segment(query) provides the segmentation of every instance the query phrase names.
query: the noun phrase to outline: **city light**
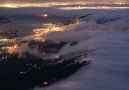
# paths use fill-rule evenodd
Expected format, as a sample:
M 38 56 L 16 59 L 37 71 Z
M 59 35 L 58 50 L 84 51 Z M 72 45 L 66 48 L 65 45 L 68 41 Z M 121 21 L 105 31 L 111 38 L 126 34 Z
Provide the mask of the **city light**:
M 18 6 L 14 4 L 2 4 L 4 5 L 0 5 L 0 7 L 13 8 L 18 8 Z
M 48 17 L 48 14 L 41 14 L 37 16 L 44 17 Z
M 42 25 L 46 28 L 34 29 L 33 31 L 35 35 L 35 39 L 41 40 L 45 40 L 42 38 L 41 39 L 42 36 L 47 34 L 51 32 L 59 31 L 63 31 L 62 27 L 57 27 L 53 24 L 49 23 L 50 24 L 44 24 Z
M 80 7 L 60 7 L 56 9 L 63 10 L 75 10 L 88 9 L 104 9 L 111 10 L 124 9 L 128 9 L 129 7 L 115 7 L 103 6 L 91 7 L 82 7 L 78 6 Z
M 43 14 L 44 17 L 47 17 L 49 15 L 47 14 Z
M 71 2 L 73 3 L 65 2 L 51 2 L 47 3 L 49 2 L 43 3 L 27 3 L 23 2 L 9 3 L 0 4 L 0 7 L 9 8 L 17 8 L 32 7 L 54 7 L 59 6 L 64 7 L 71 6 L 75 5 L 74 6 L 80 5 L 79 8 L 81 5 L 83 6 L 87 5 L 86 6 L 92 5 L 90 6 L 96 5 L 100 5 L 98 4 L 104 5 L 108 5 L 106 6 L 110 5 L 108 6 L 113 5 L 119 5 L 117 6 L 122 5 L 123 6 L 128 5 L 126 3 L 122 2 L 111 2 L 113 3 L 107 2 L 103 2 L 99 3 L 95 2 L 89 2 L 83 1 L 80 1 L 76 2 Z
M 16 52 L 16 51 L 18 47 L 18 45 L 16 43 L 15 45 L 8 47 L 6 47 L 8 51 L 8 53 L 12 54 L 12 53 Z

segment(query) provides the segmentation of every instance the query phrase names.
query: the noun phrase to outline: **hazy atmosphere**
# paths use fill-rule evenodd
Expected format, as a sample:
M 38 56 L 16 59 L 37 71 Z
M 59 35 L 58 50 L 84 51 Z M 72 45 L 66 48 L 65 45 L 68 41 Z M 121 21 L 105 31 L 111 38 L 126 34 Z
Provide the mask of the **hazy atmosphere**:
M 70 2 L 74 3 L 72 2 L 78 2 L 79 5 L 79 2 L 87 2 L 91 3 L 89 2 L 100 3 L 129 3 L 129 1 L 127 0 L 69 0 L 71 1 L 67 0 L 0 0 L 0 2 L 6 3 L 10 3 L 23 2 L 28 2 L 32 3 L 30 2 L 34 3 L 45 2 L 67 2 L 72 3 Z
M 0 0 L 0 90 L 129 90 L 129 38 L 129 0 Z

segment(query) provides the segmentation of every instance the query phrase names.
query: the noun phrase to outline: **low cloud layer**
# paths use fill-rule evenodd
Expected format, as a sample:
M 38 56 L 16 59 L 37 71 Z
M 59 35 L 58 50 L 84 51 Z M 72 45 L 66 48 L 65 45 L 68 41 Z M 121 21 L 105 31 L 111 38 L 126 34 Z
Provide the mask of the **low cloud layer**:
M 86 53 L 88 54 L 88 58 L 83 58 L 92 60 L 92 64 L 83 68 L 78 72 L 66 79 L 61 81 L 60 82 L 49 87 L 45 90 L 101 90 L 99 89 L 106 90 L 128 90 L 129 86 L 128 87 L 129 80 L 128 78 L 129 72 L 128 68 L 129 64 L 129 55 L 128 57 L 129 49 L 129 27 L 128 25 L 129 21 L 128 14 L 129 16 L 128 10 L 107 11 L 100 10 L 102 12 L 98 11 L 94 12 L 95 13 L 90 16 L 86 17 L 84 21 L 81 22 L 74 25 L 70 25 L 62 28 L 65 31 L 51 32 L 45 35 L 42 36 L 44 37 L 52 40 L 67 41 L 76 41 L 79 43 L 71 47 L 68 43 L 66 46 L 65 46 L 60 50 L 60 54 L 66 55 L 82 53 Z M 100 18 L 104 20 L 108 18 L 109 19 L 113 20 L 115 18 L 119 18 L 119 19 L 115 21 L 108 21 L 104 23 L 100 24 L 96 23 Z M 44 88 L 36 88 L 36 90 L 41 90 Z M 88 15 L 88 12 L 84 13 Z

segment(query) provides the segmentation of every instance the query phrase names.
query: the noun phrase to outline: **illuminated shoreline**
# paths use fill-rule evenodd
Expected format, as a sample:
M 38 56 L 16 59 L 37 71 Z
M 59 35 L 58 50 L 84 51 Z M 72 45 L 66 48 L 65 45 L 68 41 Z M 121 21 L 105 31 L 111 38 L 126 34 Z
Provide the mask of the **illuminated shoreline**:
M 53 2 L 49 3 L 6 3 L 0 4 L 0 7 L 3 8 L 19 8 L 34 7 L 54 7 L 59 6 L 64 7 L 68 6 L 67 7 L 73 6 L 77 6 L 92 7 L 99 7 L 97 6 L 102 7 L 129 7 L 129 4 L 123 3 L 99 3 L 101 4 L 96 3 L 92 3 L 84 2 L 86 3 L 82 2 L 75 2 L 71 4 L 72 3 L 67 2 L 63 3 L 64 2 Z
M 95 10 L 100 9 L 111 10 L 124 9 L 129 9 L 129 7 L 114 7 L 102 6 L 90 7 L 83 7 L 77 6 L 79 7 L 60 7 L 56 9 L 63 10 L 75 10 L 88 9 L 97 9 Z

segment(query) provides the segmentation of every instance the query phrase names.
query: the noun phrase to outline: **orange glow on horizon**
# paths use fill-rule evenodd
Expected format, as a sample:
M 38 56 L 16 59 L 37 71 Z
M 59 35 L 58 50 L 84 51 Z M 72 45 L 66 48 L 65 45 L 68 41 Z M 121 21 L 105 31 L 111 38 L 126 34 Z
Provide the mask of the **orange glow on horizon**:
M 18 6 L 17 5 L 9 4 L 2 4 L 4 5 L 0 5 L 0 7 L 12 8 L 18 8 Z
M 77 2 L 72 2 L 74 3 L 66 2 L 53 2 L 39 3 L 22 3 L 24 2 L 10 3 L 0 4 L 0 7 L 9 8 L 18 8 L 31 7 L 47 7 L 60 6 L 74 5 L 89 5 L 92 4 L 90 5 L 101 4 L 114 4 L 123 5 L 127 3 L 121 2 L 118 1 L 117 3 L 113 2 L 115 3 L 106 3 L 102 2 L 102 3 L 93 2 L 79 1 Z

